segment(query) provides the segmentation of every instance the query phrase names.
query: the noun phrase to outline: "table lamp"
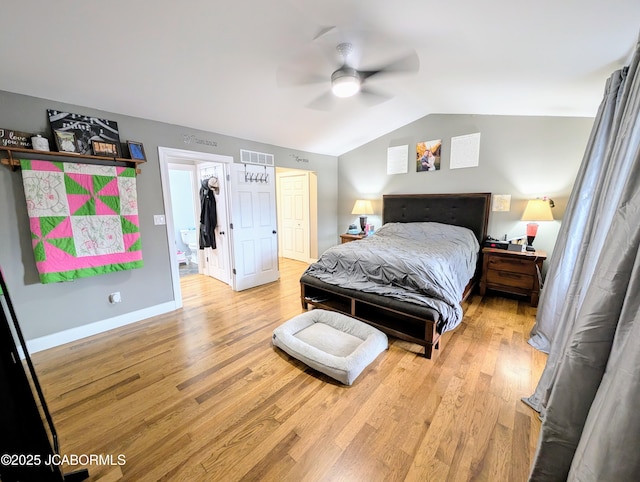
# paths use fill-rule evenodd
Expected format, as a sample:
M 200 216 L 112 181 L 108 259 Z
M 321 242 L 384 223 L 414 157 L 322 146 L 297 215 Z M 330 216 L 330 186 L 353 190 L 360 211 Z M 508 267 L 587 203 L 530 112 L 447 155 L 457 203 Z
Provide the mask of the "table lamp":
M 537 199 L 529 200 L 522 216 L 521 220 L 526 221 L 533 221 L 528 223 L 526 228 L 527 242 L 526 251 L 536 251 L 533 247 L 533 242 L 537 234 L 538 226 L 537 221 L 550 221 L 554 220 L 551 209 L 554 205 L 552 200 L 545 198 L 542 199 L 538 198 Z
M 360 215 L 360 219 L 361 235 L 365 235 L 365 228 L 368 214 L 373 214 L 373 209 L 371 201 L 367 200 L 357 200 L 351 213 Z

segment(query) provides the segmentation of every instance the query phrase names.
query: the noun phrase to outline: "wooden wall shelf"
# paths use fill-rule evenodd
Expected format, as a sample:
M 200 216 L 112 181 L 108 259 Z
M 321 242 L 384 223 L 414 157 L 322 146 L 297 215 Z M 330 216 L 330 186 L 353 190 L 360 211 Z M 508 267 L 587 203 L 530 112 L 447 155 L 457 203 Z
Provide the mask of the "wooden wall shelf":
M 89 164 L 112 165 L 135 168 L 138 175 L 141 172 L 137 165 L 146 162 L 146 161 L 132 159 L 120 158 L 61 152 L 41 151 L 29 149 L 6 147 L 0 147 L 0 152 L 5 152 L 7 156 L 0 159 L 0 163 L 7 166 L 13 171 L 20 167 L 20 159 L 29 159 L 50 160 L 64 162 L 84 162 Z

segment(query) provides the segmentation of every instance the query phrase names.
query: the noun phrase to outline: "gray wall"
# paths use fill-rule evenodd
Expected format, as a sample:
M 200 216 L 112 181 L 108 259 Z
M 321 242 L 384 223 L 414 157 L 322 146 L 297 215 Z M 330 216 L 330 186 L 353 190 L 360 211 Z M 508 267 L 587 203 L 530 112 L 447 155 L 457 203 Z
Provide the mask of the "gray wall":
M 48 126 L 46 109 L 51 108 L 113 120 L 118 123 L 121 139 L 143 142 L 148 161 L 141 166 L 142 173 L 137 177 L 140 224 L 144 267 L 136 270 L 108 274 L 65 283 L 42 285 L 39 281 L 30 240 L 30 232 L 20 171 L 13 172 L 5 166 L 0 167 L 0 261 L 25 337 L 32 339 L 159 305 L 173 301 L 168 245 L 165 226 L 154 226 L 153 215 L 164 213 L 157 146 L 159 146 L 233 156 L 238 163 L 240 148 L 274 154 L 276 166 L 316 171 L 318 181 L 318 247 L 321 252 L 334 244 L 337 236 L 337 158 L 282 148 L 218 134 L 42 99 L 0 91 L 0 128 L 44 134 L 52 141 Z M 113 305 L 108 304 L 108 294 L 120 290 L 123 303 Z M 194 136 L 198 139 L 216 142 L 216 146 L 184 141 L 185 136 Z M 297 162 L 295 156 L 309 160 L 303 163 Z
M 528 198 L 546 194 L 556 200 L 555 221 L 541 225 L 536 246 L 551 252 L 569 193 L 584 151 L 593 120 L 588 118 L 558 118 L 457 115 L 429 115 L 337 158 L 292 150 L 213 133 L 0 91 L 0 127 L 50 136 L 46 113 L 47 107 L 118 121 L 122 140 L 134 140 L 143 142 L 148 159 L 138 179 L 139 212 L 145 268 L 82 279 L 67 283 L 43 285 L 39 283 L 33 255 L 21 176 L 5 167 L 0 167 L 0 262 L 26 338 L 32 339 L 159 305 L 173 301 L 166 229 L 153 224 L 153 215 L 163 213 L 163 205 L 157 147 L 161 146 L 233 156 L 237 162 L 240 148 L 273 153 L 278 167 L 309 170 L 318 173 L 318 253 L 338 242 L 338 233 L 345 231 L 349 223 L 357 222 L 357 217 L 349 214 L 356 198 L 375 199 L 376 214 L 369 217 L 370 223 L 380 226 L 381 194 L 387 193 L 489 192 L 512 195 L 511 212 L 491 214 L 489 233 L 495 236 L 524 234 L 524 223 L 519 220 Z M 480 167 L 449 171 L 450 137 L 481 132 Z M 434 172 L 415 172 L 415 143 L 442 138 L 442 170 Z M 396 175 L 386 175 L 387 147 L 409 144 L 409 173 Z M 122 292 L 123 302 L 115 305 L 108 304 L 108 294 L 114 291 Z M 215 142 L 216 146 L 185 141 L 185 136 Z
M 552 212 L 556 220 L 541 223 L 534 245 L 551 255 L 569 195 L 584 153 L 593 122 L 591 118 L 534 117 L 466 115 L 429 115 L 339 157 L 338 175 L 339 191 L 338 214 L 338 232 L 344 232 L 350 223 L 358 223 L 358 216 L 349 214 L 357 197 L 375 200 L 374 207 L 377 213 L 367 219 L 378 228 L 381 222 L 381 194 L 402 193 L 432 193 L 487 192 L 512 195 L 510 212 L 491 212 L 488 233 L 496 238 L 504 236 L 515 237 L 525 233 L 525 222 L 519 221 L 528 199 L 547 195 L 557 203 Z M 479 167 L 449 170 L 451 137 L 469 134 L 481 133 Z M 417 142 L 442 139 L 441 166 L 440 171 L 416 172 L 415 151 Z M 409 144 L 409 172 L 405 174 L 386 175 L 387 148 L 404 144 Z

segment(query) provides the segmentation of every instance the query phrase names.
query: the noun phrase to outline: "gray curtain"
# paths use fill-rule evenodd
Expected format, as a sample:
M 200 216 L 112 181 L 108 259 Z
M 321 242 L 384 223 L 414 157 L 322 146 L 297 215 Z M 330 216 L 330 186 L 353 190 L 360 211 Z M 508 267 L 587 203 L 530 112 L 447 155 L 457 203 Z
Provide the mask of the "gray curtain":
M 540 348 L 548 348 L 549 358 L 534 394 L 524 401 L 540 412 L 544 420 L 530 477 L 532 481 L 578 480 L 583 481 L 613 481 L 640 480 L 640 409 L 636 408 L 640 400 L 640 167 L 640 77 L 638 70 L 640 47 L 638 42 L 633 59 L 628 68 L 615 72 L 607 82 L 606 90 L 557 241 L 530 343 Z
M 603 100 L 598 111 L 584 157 L 572 191 L 554 249 L 537 312 L 536 323 L 531 332 L 530 345 L 549 354 L 551 343 L 556 336 L 563 336 L 558 331 L 558 321 L 572 319 L 583 298 L 584 289 L 593 274 L 594 265 L 592 261 L 601 248 L 611 221 L 611 215 L 615 209 L 609 202 L 607 177 L 616 174 L 621 176 L 621 170 L 613 165 L 616 159 L 612 158 L 612 132 L 617 132 L 621 113 L 618 106 L 626 71 L 616 71 L 608 80 Z M 565 328 L 569 325 L 564 322 L 561 326 Z

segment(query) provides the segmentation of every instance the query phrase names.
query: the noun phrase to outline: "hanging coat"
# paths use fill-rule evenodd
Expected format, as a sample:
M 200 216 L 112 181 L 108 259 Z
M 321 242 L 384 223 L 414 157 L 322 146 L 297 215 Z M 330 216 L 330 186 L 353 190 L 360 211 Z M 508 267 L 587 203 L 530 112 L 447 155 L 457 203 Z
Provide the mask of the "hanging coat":
M 217 225 L 216 199 L 213 191 L 209 186 L 209 179 L 202 180 L 200 191 L 201 210 L 200 221 L 200 241 L 199 245 L 200 249 L 204 249 L 206 247 L 216 248 L 215 234 L 214 232 Z

